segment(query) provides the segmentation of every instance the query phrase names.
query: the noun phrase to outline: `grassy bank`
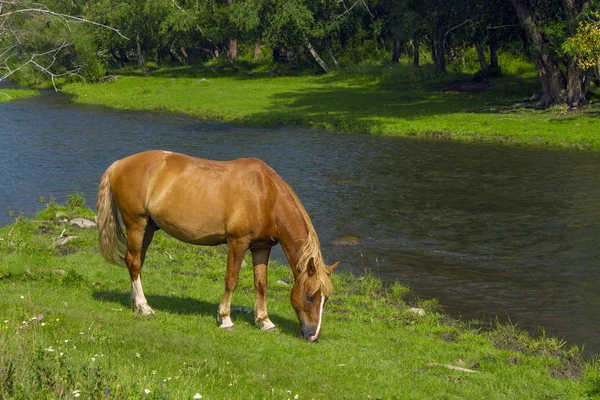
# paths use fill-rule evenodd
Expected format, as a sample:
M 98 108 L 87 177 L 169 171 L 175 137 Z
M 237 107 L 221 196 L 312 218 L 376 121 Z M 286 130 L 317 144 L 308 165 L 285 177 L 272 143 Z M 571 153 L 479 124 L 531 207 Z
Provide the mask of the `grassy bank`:
M 91 217 L 93 212 L 80 207 L 82 203 L 74 201 L 66 208 L 52 204 L 35 219 L 21 219 L 0 231 L 0 398 L 167 398 L 273 398 L 277 399 L 374 398 L 454 398 L 485 399 L 584 398 L 600 394 L 600 368 L 591 361 L 584 362 L 576 348 L 569 348 L 554 338 L 534 338 L 509 326 L 486 330 L 437 314 L 434 302 L 407 301 L 408 289 L 398 284 L 386 288 L 374 277 L 358 278 L 342 272 L 334 274 L 335 294 L 326 306 L 321 342 L 311 344 L 299 338 L 299 325 L 288 299 L 292 276 L 288 267 L 272 264 L 269 272 L 268 304 L 272 319 L 278 327 L 279 333 L 263 333 L 253 325 L 254 293 L 251 268 L 245 265 L 233 302 L 235 331 L 219 330 L 215 321 L 217 306 L 223 291 L 225 248 L 203 248 L 182 244 L 159 232 L 149 251 L 144 276 L 146 294 L 157 315 L 149 319 L 133 315 L 129 309 L 129 287 L 127 270 L 107 264 L 96 251 L 96 228 L 77 228 L 55 218 L 57 210 L 65 212 L 68 219 L 77 216 Z M 51 246 L 60 235 L 78 237 L 63 246 Z M 409 311 L 417 305 L 426 311 L 422 316 Z
M 14 100 L 23 99 L 36 96 L 40 93 L 36 90 L 24 89 L 0 89 L 0 103 L 9 101 Z
M 465 141 L 486 141 L 543 146 L 599 150 L 600 146 L 599 108 L 590 106 L 584 110 L 570 111 L 560 106 L 543 111 L 529 107 L 531 103 L 521 101 L 540 93 L 540 85 L 535 71 L 530 64 L 506 60 L 502 77 L 474 82 L 472 75 L 452 73 L 442 76 L 434 74 L 430 65 L 418 68 L 405 64 L 393 65 L 359 66 L 323 76 L 269 76 L 267 72 L 242 70 L 233 71 L 223 67 L 181 68 L 153 70 L 148 78 L 133 71 L 117 71 L 115 79 L 103 84 L 72 84 L 65 89 L 80 103 L 101 104 L 123 109 L 166 111 L 182 113 L 208 119 L 267 125 L 297 125 L 363 133 L 444 138 Z

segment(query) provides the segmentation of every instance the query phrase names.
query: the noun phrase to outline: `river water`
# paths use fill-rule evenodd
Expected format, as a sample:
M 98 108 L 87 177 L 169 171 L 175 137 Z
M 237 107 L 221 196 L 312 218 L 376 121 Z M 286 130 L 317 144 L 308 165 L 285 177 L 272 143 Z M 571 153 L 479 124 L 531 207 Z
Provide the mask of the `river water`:
M 206 158 L 223 160 L 249 156 L 264 159 L 295 189 L 312 219 L 321 240 L 326 262 L 342 261 L 341 268 L 360 274 L 370 272 L 387 282 L 399 281 L 412 287 L 421 298 L 437 297 L 446 312 L 468 318 L 511 320 L 520 327 L 534 332 L 542 325 L 547 333 L 565 339 L 571 344 L 584 345 L 587 352 L 600 354 L 600 153 L 565 151 L 340 134 L 297 128 L 260 129 L 230 124 L 209 123 L 182 116 L 122 111 L 71 104 L 66 96 L 45 91 L 39 98 L 0 104 L 0 226 L 11 223 L 8 210 L 32 215 L 41 207 L 40 196 L 65 202 L 69 193 L 80 192 L 92 208 L 100 177 L 113 160 L 146 149 L 167 149 Z M 356 235 L 361 241 L 352 247 L 334 246 L 331 241 L 343 235 Z

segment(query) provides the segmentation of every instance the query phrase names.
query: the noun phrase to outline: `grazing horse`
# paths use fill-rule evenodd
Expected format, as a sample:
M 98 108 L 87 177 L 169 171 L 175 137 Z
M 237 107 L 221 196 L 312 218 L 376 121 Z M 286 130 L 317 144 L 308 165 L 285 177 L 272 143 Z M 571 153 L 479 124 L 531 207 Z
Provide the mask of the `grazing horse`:
M 276 328 L 269 318 L 266 305 L 267 267 L 271 248 L 279 242 L 287 258 L 295 279 L 291 292 L 291 302 L 300 323 L 303 338 L 316 342 L 321 332 L 323 306 L 332 293 L 332 284 L 329 276 L 340 262 L 328 268 L 323 260 L 317 235 L 307 213 L 293 190 L 276 172 L 260 160 L 248 158 L 229 161 L 215 161 L 202 159 L 168 151 L 154 150 L 135 154 L 114 162 L 106 171 L 101 180 L 96 206 L 98 218 L 99 250 L 106 260 L 128 268 L 132 286 L 132 307 L 134 311 L 149 315 L 154 313 L 144 295 L 141 282 L 141 272 L 147 249 L 156 230 L 161 229 L 178 240 L 197 245 L 217 245 L 227 243 L 228 247 L 224 294 L 218 308 L 218 319 L 221 328 L 233 328 L 230 312 L 232 295 L 236 287 L 243 258 L 249 248 L 252 254 L 256 294 L 255 321 L 263 330 L 272 330 Z M 118 216 L 119 212 L 125 228 L 124 232 Z

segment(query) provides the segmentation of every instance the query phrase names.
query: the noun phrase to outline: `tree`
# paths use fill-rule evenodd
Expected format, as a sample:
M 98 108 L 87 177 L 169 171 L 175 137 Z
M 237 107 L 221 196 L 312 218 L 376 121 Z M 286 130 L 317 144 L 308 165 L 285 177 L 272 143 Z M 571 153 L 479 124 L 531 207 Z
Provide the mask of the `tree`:
M 89 26 L 95 25 L 120 34 L 116 29 L 74 15 L 80 11 L 80 7 L 74 2 L 65 7 L 48 1 L 44 3 L 16 0 L 0 0 L 0 81 L 10 78 L 25 83 L 40 81 L 45 78 L 49 79 L 57 91 L 57 80 L 77 77 L 84 79 L 96 79 L 104 75 L 104 67 L 96 53 Z
M 564 52 L 564 43 L 571 37 L 575 35 L 579 20 L 585 13 L 590 3 L 583 0 L 553 0 L 549 1 L 535 0 L 511 0 L 528 40 L 530 51 L 537 69 L 543 92 L 541 103 L 546 106 L 554 104 L 565 104 L 571 107 L 578 107 L 585 103 L 589 90 L 591 75 L 590 71 L 583 70 L 577 61 L 577 56 Z

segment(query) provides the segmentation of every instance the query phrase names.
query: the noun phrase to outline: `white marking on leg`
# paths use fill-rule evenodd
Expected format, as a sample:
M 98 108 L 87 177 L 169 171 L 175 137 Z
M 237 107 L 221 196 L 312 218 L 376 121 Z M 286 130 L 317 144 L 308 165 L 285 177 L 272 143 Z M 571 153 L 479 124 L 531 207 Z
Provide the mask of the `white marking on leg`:
M 311 335 L 311 341 L 314 341 L 318 339 L 320 332 L 322 320 L 323 306 L 324 306 L 325 296 L 322 295 L 321 298 L 319 313 L 319 323 L 318 323 L 316 331 L 314 335 Z
M 229 329 L 233 328 L 234 325 L 229 315 L 228 317 L 223 317 L 220 326 L 220 328 L 225 329 Z
M 145 315 L 155 314 L 154 312 L 149 306 L 146 299 L 143 291 L 140 277 L 138 276 L 132 283 L 132 291 L 133 297 L 134 311 L 140 312 Z
M 164 153 L 166 154 L 170 154 L 173 152 L 171 151 L 167 151 L 163 150 Z

